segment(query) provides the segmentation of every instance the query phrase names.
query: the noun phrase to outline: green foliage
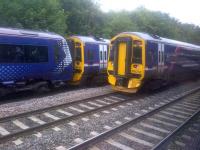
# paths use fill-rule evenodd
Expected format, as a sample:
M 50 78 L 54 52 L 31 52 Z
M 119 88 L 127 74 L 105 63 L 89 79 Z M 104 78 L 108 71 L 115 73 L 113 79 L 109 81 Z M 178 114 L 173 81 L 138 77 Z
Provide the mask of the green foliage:
M 61 0 L 62 7 L 65 11 L 65 14 L 69 17 L 66 19 L 66 23 L 68 27 L 68 29 L 66 32 L 69 34 L 76 34 L 93 35 L 97 35 L 101 34 L 101 30 L 103 26 L 103 17 L 102 13 L 99 9 L 97 5 L 91 0 Z
M 0 3 L 0 25 L 3 26 L 13 27 L 20 28 L 24 28 L 40 30 L 46 30 L 53 31 L 57 32 L 61 34 L 65 31 L 67 26 L 65 23 L 65 19 L 66 17 L 63 10 L 61 8 L 60 4 L 58 0 L 14 0 L 10 1 L 6 0 L 1 0 Z
M 92 35 L 106 38 L 110 38 L 117 34 L 121 32 L 132 31 L 145 32 L 183 41 L 200 44 L 200 27 L 190 24 L 184 24 L 164 13 L 154 11 L 150 11 L 144 8 L 139 8 L 133 11 L 129 11 L 113 12 L 103 13 L 100 9 L 98 3 L 97 5 L 98 0 L 77 0 L 14 0 L 10 1 L 6 0 L 0 0 L 0 26 L 23 28 L 52 31 L 64 35 L 80 34 L 83 35 Z

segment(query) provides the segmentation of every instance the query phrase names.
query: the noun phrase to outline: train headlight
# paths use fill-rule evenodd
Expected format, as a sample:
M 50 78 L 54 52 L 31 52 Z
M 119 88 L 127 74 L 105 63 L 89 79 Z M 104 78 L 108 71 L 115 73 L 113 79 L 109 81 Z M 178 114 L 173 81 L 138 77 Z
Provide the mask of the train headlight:
M 140 87 L 140 83 L 137 83 L 136 86 L 137 88 Z
M 139 81 L 132 79 L 130 81 L 129 79 L 128 88 L 136 88 L 140 87 L 141 83 L 140 85 L 140 81 Z

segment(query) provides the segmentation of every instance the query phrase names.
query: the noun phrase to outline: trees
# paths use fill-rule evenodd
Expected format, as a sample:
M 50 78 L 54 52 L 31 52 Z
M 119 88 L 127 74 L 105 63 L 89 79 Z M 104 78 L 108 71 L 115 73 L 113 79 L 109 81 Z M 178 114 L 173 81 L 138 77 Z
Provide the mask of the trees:
M 101 33 L 101 28 L 102 28 L 104 23 L 103 21 L 103 17 L 104 17 L 97 4 L 96 4 L 91 0 L 61 0 L 61 3 L 63 10 L 64 8 L 65 14 L 69 17 L 66 19 L 66 23 L 68 27 L 68 29 L 66 32 L 69 34 L 75 34 L 94 35 L 100 35 Z
M 2 26 L 11 27 L 24 28 L 40 30 L 46 30 L 53 31 L 58 33 L 63 34 L 67 27 L 65 23 L 65 19 L 66 17 L 63 10 L 61 8 L 60 4 L 58 0 L 15 0 L 9 1 L 5 0 L 1 0 L 0 3 L 0 25 Z
M 193 43 L 200 44 L 200 27 L 194 25 L 181 23 L 177 20 L 169 16 L 168 14 L 154 11 L 150 11 L 144 8 L 139 8 L 133 11 L 110 12 L 106 13 L 102 12 L 97 4 L 98 0 L 94 1 L 95 0 L 14 0 L 10 1 L 6 0 L 0 0 L 0 26 L 23 28 L 33 29 L 40 30 L 46 30 L 58 33 L 64 35 L 80 34 L 83 35 L 90 35 L 107 38 L 110 38 L 117 34 L 121 32 L 130 31 L 147 32 L 152 34 L 156 34 L 161 36 L 175 39 L 179 40 Z

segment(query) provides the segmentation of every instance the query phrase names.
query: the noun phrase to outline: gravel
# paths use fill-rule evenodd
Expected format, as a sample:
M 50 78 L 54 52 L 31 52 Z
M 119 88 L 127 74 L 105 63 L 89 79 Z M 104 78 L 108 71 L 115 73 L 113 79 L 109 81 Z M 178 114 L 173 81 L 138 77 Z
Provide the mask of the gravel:
M 71 102 L 73 101 L 77 101 L 83 99 L 89 98 L 106 94 L 112 92 L 112 88 L 111 90 L 110 86 L 104 86 L 102 87 L 88 88 L 61 93 L 49 96 L 40 97 L 38 98 L 24 99 L 21 101 L 4 104 L 0 105 L 0 118 L 6 117 L 18 114 L 24 113 L 30 111 L 36 110 L 53 106 Z
M 75 145 L 74 139 L 79 138 L 83 138 L 81 139 L 85 140 L 92 137 L 90 134 L 91 131 L 95 131 L 99 133 L 103 132 L 104 131 L 103 127 L 106 125 L 113 127 L 117 126 L 115 122 L 116 121 L 121 121 L 122 123 L 125 122 L 124 117 L 135 117 L 134 112 L 139 112 L 143 109 L 147 109 L 150 106 L 154 107 L 153 106 L 161 101 L 162 101 L 166 100 L 169 95 L 177 95 L 182 92 L 187 90 L 185 87 L 185 85 L 181 85 L 181 86 L 165 91 L 158 93 L 155 95 L 149 96 L 152 98 L 136 99 L 138 100 L 133 99 L 132 104 L 134 105 L 130 106 L 123 104 L 126 108 L 120 108 L 119 106 L 115 107 L 119 110 L 115 111 L 111 111 L 111 109 L 107 110 L 111 112 L 108 114 L 101 112 L 97 112 L 101 116 L 96 118 L 92 115 L 90 115 L 86 116 L 91 120 L 86 121 L 86 122 L 80 119 L 77 119 L 72 121 L 78 125 L 73 127 L 68 124 L 69 122 L 64 123 L 60 125 L 56 125 L 62 130 L 57 132 L 56 132 L 49 128 L 45 130 L 39 131 L 41 132 L 43 136 L 41 138 L 37 138 L 33 135 L 29 135 L 21 137 L 20 138 L 23 142 L 23 144 L 17 146 L 16 147 L 12 141 L 17 139 L 14 138 L 11 140 L 0 145 L 0 149 L 9 149 L 7 150 L 16 149 L 54 149 L 58 146 L 64 146 L 68 148 L 74 145 Z M 196 84 L 187 84 L 187 88 L 191 88 Z
M 100 133 L 105 129 L 103 129 L 104 125 L 108 125 L 112 127 L 116 126 L 115 121 L 125 122 L 124 117 L 135 117 L 134 112 L 140 112 L 140 110 L 146 109 L 151 106 L 152 108 L 156 104 L 167 99 L 169 95 L 177 95 L 193 87 L 197 83 L 189 83 L 158 93 L 154 95 L 150 96 L 150 98 L 138 99 L 137 100 L 133 99 L 132 104 L 134 105 L 130 106 L 126 105 L 126 107 L 124 108 L 117 107 L 118 111 L 114 111 L 108 110 L 112 113 L 107 114 L 100 112 L 96 113 L 101 116 L 97 118 L 92 115 L 87 116 L 90 120 L 86 122 L 80 119 L 72 121 L 78 125 L 71 127 L 67 122 L 57 126 L 62 130 L 57 132 L 56 132 L 49 128 L 40 132 L 44 135 L 40 138 L 36 138 L 36 137 L 32 135 L 28 135 L 19 138 L 23 141 L 23 144 L 17 146 L 16 147 L 12 141 L 17 139 L 13 139 L 7 142 L 0 144 L 0 148 L 9 150 L 14 149 L 54 149 L 58 146 L 64 146 L 68 148 L 75 145 L 74 139 L 77 138 L 87 139 L 92 136 L 90 134 L 91 130 Z M 32 109 L 37 109 L 41 108 L 59 104 L 77 100 L 94 96 L 97 94 L 106 93 L 112 90 L 107 86 L 105 87 L 97 88 L 80 90 L 64 93 L 58 94 L 54 96 L 50 96 L 42 98 L 39 100 L 35 99 L 27 101 L 23 101 L 15 103 L 7 104 L 6 105 L 13 105 L 12 109 L 16 109 L 15 113 L 22 109 L 25 111 Z M 4 104 L 4 106 L 4 110 L 7 110 Z M 31 106 L 28 104 L 32 102 Z M 38 103 L 34 103 L 35 100 Z M 2 112 L 1 108 L 1 105 L 0 109 Z

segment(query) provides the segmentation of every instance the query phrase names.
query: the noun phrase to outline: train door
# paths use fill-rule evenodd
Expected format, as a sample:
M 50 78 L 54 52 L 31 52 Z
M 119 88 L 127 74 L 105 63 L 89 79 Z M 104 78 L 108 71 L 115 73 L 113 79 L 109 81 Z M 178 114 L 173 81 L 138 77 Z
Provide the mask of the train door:
M 106 45 L 104 45 L 104 67 L 105 71 L 107 68 L 108 58 L 107 60 L 108 56 L 108 46 Z
M 160 43 L 158 45 L 158 72 L 161 77 L 164 73 L 164 66 L 165 68 L 164 60 L 165 62 L 164 57 L 164 52 L 165 48 L 164 50 L 164 44 Z
M 83 48 L 83 44 L 80 42 L 82 41 L 80 41 L 75 38 L 71 39 L 68 40 L 68 41 L 72 57 L 73 63 L 73 81 L 74 83 L 81 80 L 81 78 L 84 72 L 84 63 Z
M 82 50 L 81 45 L 81 43 L 77 42 L 75 42 L 74 47 L 74 54 L 73 58 L 74 62 L 74 69 L 76 73 L 81 73 L 82 71 L 82 55 L 81 48 Z
M 120 42 L 122 43 L 119 43 L 118 55 L 118 59 L 117 64 L 118 62 L 118 67 L 117 71 L 118 75 L 125 75 L 126 67 L 126 55 L 127 51 L 126 53 L 127 48 L 127 44 L 124 42 Z
M 106 45 L 99 45 L 99 54 L 100 66 L 100 70 L 106 70 L 107 69 L 107 65 L 108 53 L 108 46 Z

